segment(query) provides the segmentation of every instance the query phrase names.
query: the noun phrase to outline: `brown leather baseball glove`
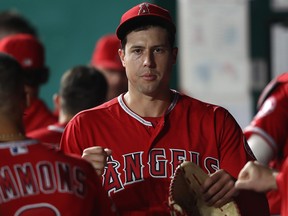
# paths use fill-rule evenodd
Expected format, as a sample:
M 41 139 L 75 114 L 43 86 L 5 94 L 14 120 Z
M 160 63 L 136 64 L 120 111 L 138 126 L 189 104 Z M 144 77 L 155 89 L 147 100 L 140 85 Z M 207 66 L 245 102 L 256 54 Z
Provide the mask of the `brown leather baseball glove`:
M 235 202 L 230 202 L 226 204 L 220 208 L 211 207 L 206 204 L 201 197 L 200 187 L 204 180 L 209 177 L 201 168 L 192 162 L 185 161 L 179 165 L 175 171 L 174 176 L 171 181 L 169 191 L 169 202 L 170 212 L 172 216 L 221 216 L 240 216 L 238 208 Z

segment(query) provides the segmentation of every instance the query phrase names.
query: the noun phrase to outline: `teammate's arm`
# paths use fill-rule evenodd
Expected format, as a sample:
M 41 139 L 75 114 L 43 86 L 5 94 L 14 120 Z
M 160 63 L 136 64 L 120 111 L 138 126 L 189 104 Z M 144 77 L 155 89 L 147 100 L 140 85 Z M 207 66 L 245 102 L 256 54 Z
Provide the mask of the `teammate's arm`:
M 258 161 L 263 164 L 266 165 L 268 165 L 269 161 L 273 159 L 273 150 L 266 140 L 257 134 L 252 134 L 248 141 L 247 141 L 249 145 L 257 160 Z
M 243 168 L 240 172 L 238 178 L 238 179 L 235 184 L 235 187 L 239 189 L 244 189 L 253 190 L 259 192 L 266 192 L 270 190 L 276 190 L 277 188 L 276 177 L 279 173 L 266 166 L 262 165 L 256 161 L 249 161 Z

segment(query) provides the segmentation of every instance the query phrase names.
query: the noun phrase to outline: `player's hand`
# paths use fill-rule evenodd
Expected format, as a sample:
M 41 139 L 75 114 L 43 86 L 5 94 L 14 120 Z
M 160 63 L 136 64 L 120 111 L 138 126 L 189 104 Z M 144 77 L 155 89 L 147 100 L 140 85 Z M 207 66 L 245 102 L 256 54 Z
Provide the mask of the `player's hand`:
M 275 178 L 278 173 L 275 172 L 271 169 L 263 165 L 262 165 L 256 161 L 253 162 L 249 160 L 240 172 L 238 176 L 238 179 L 235 184 L 235 187 L 239 189 L 246 189 L 250 190 L 251 189 L 258 192 L 266 192 L 272 189 L 277 189 L 276 179 Z
M 82 156 L 82 158 L 83 158 L 91 163 L 95 169 L 98 175 L 101 176 L 103 173 L 107 162 L 107 158 L 112 152 L 110 149 L 104 148 L 100 146 L 93 146 L 95 147 L 91 147 L 84 149 Z
M 233 197 L 237 195 L 238 191 L 234 186 L 235 182 L 235 179 L 229 174 L 225 171 L 221 169 L 210 175 L 210 178 L 207 178 L 202 185 L 201 190 L 202 188 L 203 198 L 207 205 L 217 207 L 221 207 L 232 200 Z

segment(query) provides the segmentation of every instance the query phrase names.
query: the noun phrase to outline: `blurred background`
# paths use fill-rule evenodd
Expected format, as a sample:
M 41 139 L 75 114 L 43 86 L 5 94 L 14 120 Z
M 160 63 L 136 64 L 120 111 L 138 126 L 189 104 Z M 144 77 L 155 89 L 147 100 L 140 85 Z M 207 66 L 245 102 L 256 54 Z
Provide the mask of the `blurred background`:
M 178 27 L 177 42 L 179 49 L 178 62 L 175 66 L 171 87 L 205 101 L 222 105 L 232 113 L 241 127 L 245 127 L 250 121 L 255 112 L 257 99 L 261 91 L 270 80 L 278 74 L 288 71 L 288 33 L 287 29 L 288 7 L 288 0 L 168 0 L 148 1 L 169 9 Z M 129 1 L 122 1 L 108 0 L 102 1 L 84 0 L 80 1 L 68 0 L 55 1 L 47 0 L 10 0 L 1 2 L 0 11 L 12 9 L 17 11 L 29 20 L 37 30 L 40 38 L 46 48 L 46 63 L 50 70 L 50 77 L 48 83 L 41 88 L 40 96 L 48 104 L 49 108 L 53 109 L 52 95 L 58 90 L 60 78 L 65 71 L 75 65 L 89 63 L 97 40 L 106 33 L 114 33 L 122 14 L 128 9 L 142 2 L 137 0 Z

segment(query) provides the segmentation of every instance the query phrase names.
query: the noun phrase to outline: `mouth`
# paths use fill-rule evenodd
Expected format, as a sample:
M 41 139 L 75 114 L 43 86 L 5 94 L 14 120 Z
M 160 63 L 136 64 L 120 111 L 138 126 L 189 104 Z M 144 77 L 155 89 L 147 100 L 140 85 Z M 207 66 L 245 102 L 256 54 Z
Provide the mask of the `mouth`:
M 147 81 L 151 81 L 156 80 L 157 76 L 155 74 L 149 73 L 145 73 L 147 74 L 144 74 L 141 76 L 143 79 Z

